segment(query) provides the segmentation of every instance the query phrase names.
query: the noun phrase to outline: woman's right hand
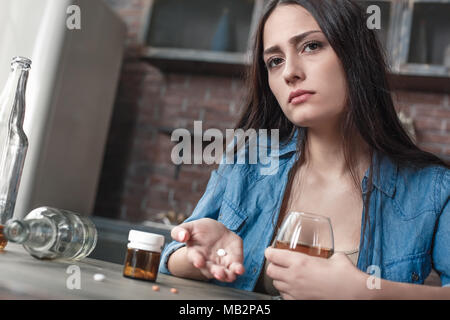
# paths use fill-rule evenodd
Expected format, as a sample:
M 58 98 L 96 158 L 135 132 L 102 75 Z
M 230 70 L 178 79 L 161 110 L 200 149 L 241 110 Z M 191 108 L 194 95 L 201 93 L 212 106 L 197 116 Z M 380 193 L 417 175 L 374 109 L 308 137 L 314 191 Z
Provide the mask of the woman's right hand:
M 242 240 L 239 236 L 228 229 L 221 223 L 215 220 L 207 218 L 197 220 L 181 224 L 173 228 L 171 234 L 172 238 L 177 241 L 186 243 L 187 257 L 190 262 L 196 268 L 208 279 L 214 278 L 224 282 L 233 282 L 238 275 L 242 275 L 245 271 L 243 264 L 243 244 Z M 226 254 L 220 257 L 216 252 L 220 249 L 225 250 Z

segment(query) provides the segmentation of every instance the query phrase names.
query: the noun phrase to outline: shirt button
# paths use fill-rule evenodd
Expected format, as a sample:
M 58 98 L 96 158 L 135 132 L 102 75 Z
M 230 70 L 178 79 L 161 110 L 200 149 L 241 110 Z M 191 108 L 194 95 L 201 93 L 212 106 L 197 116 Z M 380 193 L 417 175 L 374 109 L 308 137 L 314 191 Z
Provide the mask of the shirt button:
M 419 280 L 419 276 L 416 272 L 412 272 L 411 278 L 413 282 L 417 282 Z
M 257 270 L 257 268 L 253 268 L 253 273 L 256 274 Z

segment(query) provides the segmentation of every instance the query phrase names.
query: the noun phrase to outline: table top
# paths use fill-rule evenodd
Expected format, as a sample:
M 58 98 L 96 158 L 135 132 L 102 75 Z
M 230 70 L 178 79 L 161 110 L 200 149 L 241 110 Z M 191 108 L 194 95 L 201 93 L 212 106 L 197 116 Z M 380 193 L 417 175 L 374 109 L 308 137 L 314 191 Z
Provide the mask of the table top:
M 272 298 L 268 295 L 219 286 L 205 282 L 179 278 L 159 273 L 156 282 L 151 282 L 127 278 L 122 275 L 123 265 L 87 258 L 80 261 L 62 260 L 39 260 L 33 257 L 20 245 L 9 242 L 5 249 L 0 251 L 0 299 L 52 299 L 61 300 L 68 299 L 107 300 L 118 299 L 127 300 L 131 299 L 136 300 L 148 299 L 155 300 L 267 300 Z M 94 280 L 94 274 L 103 274 L 105 278 L 101 281 Z M 154 285 L 159 285 L 159 291 L 152 290 Z M 176 288 L 179 293 L 172 293 L 170 288 Z

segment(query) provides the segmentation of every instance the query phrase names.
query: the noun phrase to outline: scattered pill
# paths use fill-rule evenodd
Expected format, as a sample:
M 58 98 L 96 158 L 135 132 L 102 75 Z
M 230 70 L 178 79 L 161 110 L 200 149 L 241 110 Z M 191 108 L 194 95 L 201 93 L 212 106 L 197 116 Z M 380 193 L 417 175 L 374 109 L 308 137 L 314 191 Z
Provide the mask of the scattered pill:
M 159 291 L 160 289 L 161 288 L 157 285 L 153 285 L 152 288 L 153 291 Z
M 170 291 L 175 294 L 177 294 L 178 293 L 178 289 L 174 288 L 171 288 Z
M 96 275 L 95 273 L 93 277 L 95 281 L 101 281 L 105 280 L 105 275 L 98 273 Z
M 217 255 L 221 257 L 225 256 L 227 254 L 225 250 L 221 248 L 222 249 L 218 249 L 217 251 Z

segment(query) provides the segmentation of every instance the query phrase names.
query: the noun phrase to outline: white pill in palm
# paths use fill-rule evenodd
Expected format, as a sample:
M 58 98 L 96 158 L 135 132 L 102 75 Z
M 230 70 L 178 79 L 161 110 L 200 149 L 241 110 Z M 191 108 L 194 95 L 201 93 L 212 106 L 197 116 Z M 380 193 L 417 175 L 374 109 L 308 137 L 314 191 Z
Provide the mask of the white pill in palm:
M 217 255 L 221 257 L 225 256 L 227 254 L 225 250 L 221 248 L 222 249 L 218 249 L 217 251 Z

